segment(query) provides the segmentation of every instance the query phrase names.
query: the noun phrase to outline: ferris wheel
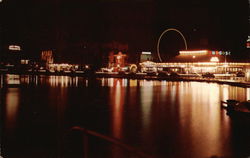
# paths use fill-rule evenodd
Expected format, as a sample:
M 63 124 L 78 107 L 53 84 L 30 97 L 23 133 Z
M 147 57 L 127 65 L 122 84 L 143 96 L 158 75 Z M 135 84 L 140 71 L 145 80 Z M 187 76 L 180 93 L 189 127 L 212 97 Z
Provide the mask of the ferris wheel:
M 185 45 L 185 49 L 187 50 L 187 43 L 185 38 L 183 34 L 178 30 L 174 28 L 171 28 L 164 30 L 160 36 L 157 43 L 157 54 L 160 62 L 162 62 L 162 60 L 159 49 L 161 39 L 164 34 L 170 31 L 174 31 L 181 35 L 181 36 L 183 40 Z

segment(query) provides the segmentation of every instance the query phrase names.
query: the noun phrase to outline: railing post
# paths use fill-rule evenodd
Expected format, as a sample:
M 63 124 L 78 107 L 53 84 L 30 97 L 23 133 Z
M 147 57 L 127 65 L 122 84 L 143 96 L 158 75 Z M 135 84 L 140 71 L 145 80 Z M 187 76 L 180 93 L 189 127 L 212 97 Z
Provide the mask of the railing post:
M 83 133 L 83 146 L 84 150 L 83 148 L 84 153 L 83 154 L 83 158 L 88 158 L 88 137 L 87 133 Z

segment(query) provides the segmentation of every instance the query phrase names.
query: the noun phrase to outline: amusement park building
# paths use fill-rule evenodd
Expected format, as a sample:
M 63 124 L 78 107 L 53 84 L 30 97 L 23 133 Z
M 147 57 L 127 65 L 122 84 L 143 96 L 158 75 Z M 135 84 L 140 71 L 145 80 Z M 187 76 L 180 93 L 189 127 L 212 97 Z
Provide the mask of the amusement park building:
M 231 52 L 225 51 L 200 50 L 188 50 L 184 51 L 180 51 L 178 56 L 172 59 L 167 62 L 164 62 L 156 63 L 148 61 L 140 63 L 140 65 L 144 70 L 147 69 L 153 69 L 157 71 L 172 71 L 180 73 L 187 73 L 185 74 L 194 73 L 205 73 L 207 72 L 220 74 L 223 73 L 231 73 L 244 72 L 249 73 L 250 71 L 250 62 L 248 61 L 234 61 L 231 57 Z

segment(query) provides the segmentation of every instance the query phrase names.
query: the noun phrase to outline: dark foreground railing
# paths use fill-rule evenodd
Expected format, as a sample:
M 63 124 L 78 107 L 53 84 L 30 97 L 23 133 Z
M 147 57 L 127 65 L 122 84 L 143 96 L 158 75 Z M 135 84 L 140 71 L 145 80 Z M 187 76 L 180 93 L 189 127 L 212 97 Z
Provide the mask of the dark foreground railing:
M 83 136 L 83 147 L 84 153 L 83 158 L 88 158 L 88 138 L 89 136 L 93 136 L 101 139 L 114 144 L 130 152 L 132 155 L 137 156 L 141 158 L 153 158 L 153 157 L 146 154 L 133 147 L 126 144 L 117 139 L 98 133 L 94 131 L 93 131 L 77 126 L 71 128 L 71 131 L 78 131 L 82 132 Z

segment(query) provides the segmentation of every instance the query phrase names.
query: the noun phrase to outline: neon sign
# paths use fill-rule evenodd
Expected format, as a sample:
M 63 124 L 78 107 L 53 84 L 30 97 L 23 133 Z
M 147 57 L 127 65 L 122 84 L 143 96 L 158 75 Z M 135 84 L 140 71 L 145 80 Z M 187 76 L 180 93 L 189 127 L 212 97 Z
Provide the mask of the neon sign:
M 21 50 L 20 46 L 14 45 L 10 45 L 9 47 L 9 51 L 10 50 L 20 51 Z

